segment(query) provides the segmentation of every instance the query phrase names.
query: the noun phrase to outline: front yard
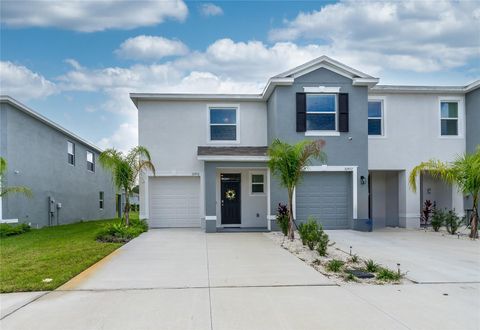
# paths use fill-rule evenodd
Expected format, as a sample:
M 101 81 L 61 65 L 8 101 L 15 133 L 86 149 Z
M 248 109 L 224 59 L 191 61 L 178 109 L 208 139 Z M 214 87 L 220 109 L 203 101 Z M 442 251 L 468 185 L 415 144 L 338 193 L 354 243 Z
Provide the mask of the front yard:
M 4 293 L 9 292 L 52 290 L 60 286 L 87 268 L 120 247 L 123 243 L 102 243 L 95 240 L 97 232 L 107 224 L 117 220 L 91 221 L 45 228 L 35 230 L 19 235 L 0 239 L 0 292 Z

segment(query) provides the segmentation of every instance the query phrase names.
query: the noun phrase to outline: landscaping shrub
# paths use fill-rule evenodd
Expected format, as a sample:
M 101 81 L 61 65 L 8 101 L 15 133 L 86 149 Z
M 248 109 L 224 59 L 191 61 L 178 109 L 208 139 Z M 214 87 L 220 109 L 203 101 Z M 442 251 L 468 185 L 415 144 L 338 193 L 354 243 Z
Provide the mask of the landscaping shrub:
M 289 214 L 288 210 L 287 205 L 280 203 L 279 204 L 277 210 L 276 220 L 284 236 L 287 236 L 288 232 L 289 220 Z
M 359 256 L 356 254 L 355 254 L 351 256 L 350 261 L 353 263 L 358 263 L 359 261 Z
M 298 229 L 301 240 L 303 245 L 307 245 L 311 251 L 312 250 L 313 250 L 319 241 L 320 239 L 320 234 L 318 224 L 316 220 L 312 217 L 309 217 L 306 223 L 303 223 L 299 225 Z
M 376 276 L 377 279 L 383 281 L 398 281 L 401 279 L 402 275 L 397 272 L 382 267 L 381 269 L 380 267 Z
M 439 209 L 434 208 L 432 214 L 431 219 L 431 223 L 432 227 L 435 232 L 438 232 L 440 228 L 444 225 L 445 219 L 445 212 Z
M 128 227 L 122 223 L 118 222 L 108 224 L 97 233 L 96 239 L 97 241 L 106 242 L 125 243 L 138 236 L 142 233 L 148 230 L 148 225 L 145 220 L 132 219 Z
M 379 268 L 379 264 L 376 263 L 371 259 L 364 261 L 366 271 L 369 272 L 374 273 L 378 271 L 380 267 Z
M 326 266 L 327 270 L 333 272 L 339 272 L 343 266 L 344 264 L 343 260 L 333 259 L 329 261 Z
M 449 211 L 445 213 L 444 219 L 446 228 L 448 232 L 452 235 L 456 234 L 463 221 L 453 210 L 449 210 Z
M 320 224 L 318 230 L 319 234 L 318 241 L 316 248 L 316 249 L 320 256 L 326 256 L 327 254 L 327 250 L 329 241 L 329 237 L 323 230 L 323 228 Z
M 27 224 L 23 223 L 21 224 L 16 225 L 4 224 L 0 224 L 0 237 L 4 237 L 18 235 L 27 232 L 31 230 L 31 227 Z
M 349 274 L 346 274 L 344 278 L 346 282 L 347 281 L 352 281 L 357 282 L 357 278 L 351 273 L 347 273 Z
M 421 220 L 421 224 L 423 224 L 425 228 L 427 227 L 430 221 L 431 214 L 433 210 L 433 203 L 429 200 L 425 200 L 420 219 Z

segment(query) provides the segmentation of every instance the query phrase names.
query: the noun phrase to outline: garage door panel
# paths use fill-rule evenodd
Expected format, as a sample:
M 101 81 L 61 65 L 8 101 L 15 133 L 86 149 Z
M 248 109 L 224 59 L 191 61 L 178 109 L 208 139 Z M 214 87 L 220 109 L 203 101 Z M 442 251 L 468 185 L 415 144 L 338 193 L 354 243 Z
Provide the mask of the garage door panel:
M 149 223 L 151 227 L 200 227 L 200 179 L 197 177 L 160 177 L 158 178 L 151 178 L 149 183 L 150 205 Z
M 350 206 L 351 190 L 349 182 L 350 174 L 343 172 L 326 172 L 320 173 L 305 173 L 303 182 L 296 188 L 296 212 L 297 220 L 301 221 L 305 221 L 310 215 L 314 217 L 322 224 L 325 229 L 349 228 L 350 218 Z

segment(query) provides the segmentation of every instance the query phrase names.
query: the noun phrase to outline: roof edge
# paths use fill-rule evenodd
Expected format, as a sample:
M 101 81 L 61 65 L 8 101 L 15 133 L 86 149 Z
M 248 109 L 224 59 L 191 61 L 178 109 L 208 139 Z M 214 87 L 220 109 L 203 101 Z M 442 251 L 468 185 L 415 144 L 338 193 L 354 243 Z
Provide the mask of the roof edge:
M 84 139 L 56 123 L 44 116 L 32 109 L 22 103 L 14 98 L 8 95 L 0 95 L 0 103 L 6 103 L 18 109 L 34 118 L 55 129 L 85 145 L 91 148 L 100 153 L 103 152 L 103 149 L 88 141 Z

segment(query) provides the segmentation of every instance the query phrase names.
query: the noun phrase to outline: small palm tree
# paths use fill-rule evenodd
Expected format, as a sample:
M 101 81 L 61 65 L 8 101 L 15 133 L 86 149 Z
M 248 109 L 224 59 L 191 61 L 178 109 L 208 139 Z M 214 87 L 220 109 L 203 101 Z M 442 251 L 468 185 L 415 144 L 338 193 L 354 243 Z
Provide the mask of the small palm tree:
M 9 194 L 18 193 L 22 194 L 28 197 L 32 197 L 32 193 L 30 189 L 26 187 L 22 186 L 16 186 L 8 187 L 3 184 L 3 182 L 0 182 L 0 197 L 3 197 L 9 195 Z M 0 157 L 0 179 L 3 178 L 4 174 L 6 173 L 7 167 L 7 162 L 4 158 Z
M 309 165 L 312 159 L 318 159 L 323 161 L 327 158 L 325 154 L 322 150 L 326 142 L 322 140 L 311 141 L 307 140 L 301 141 L 293 145 L 281 141 L 276 138 L 268 149 L 269 160 L 268 165 L 273 175 L 279 179 L 281 185 L 287 189 L 288 195 L 289 224 L 288 227 L 288 237 L 292 240 L 294 239 L 293 216 L 293 209 L 292 205 L 294 189 L 302 180 L 304 168 Z
M 473 153 L 459 156 L 452 162 L 443 162 L 438 160 L 432 159 L 426 162 L 422 162 L 411 171 L 409 178 L 409 183 L 412 190 L 416 191 L 416 176 L 422 172 L 428 172 L 432 177 L 437 178 L 449 184 L 456 184 L 458 188 L 463 194 L 472 196 L 473 200 L 473 209 L 472 216 L 470 220 L 471 227 L 470 238 L 478 238 L 478 205 L 480 190 L 480 147 Z
M 114 183 L 118 190 L 124 189 L 125 195 L 125 220 L 126 226 L 129 226 L 129 214 L 130 208 L 129 197 L 136 185 L 139 175 L 145 170 L 150 170 L 155 174 L 155 168 L 151 160 L 150 152 L 144 147 L 138 146 L 133 148 L 125 155 L 121 152 L 114 149 L 108 149 L 101 153 L 99 157 L 99 161 L 101 165 L 112 173 Z

